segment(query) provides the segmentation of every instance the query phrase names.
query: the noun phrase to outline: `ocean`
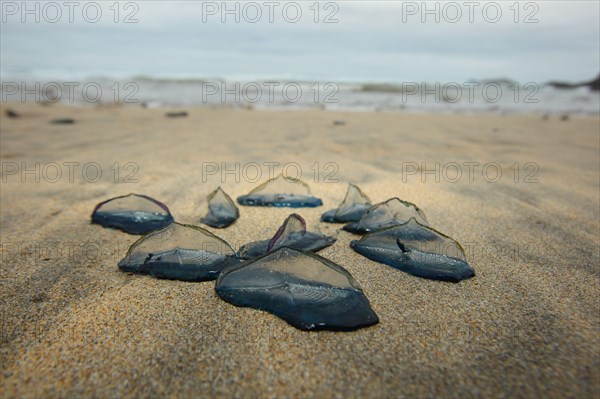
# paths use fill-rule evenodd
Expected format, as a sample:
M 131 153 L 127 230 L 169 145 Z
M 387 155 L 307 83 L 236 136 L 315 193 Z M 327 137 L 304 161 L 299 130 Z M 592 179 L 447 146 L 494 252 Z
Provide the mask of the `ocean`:
M 232 80 L 217 78 L 182 78 L 174 79 L 145 77 L 118 79 L 102 77 L 74 80 L 45 80 L 25 78 L 2 79 L 0 93 L 3 103 L 12 101 L 23 102 L 58 103 L 80 106 L 116 103 L 133 106 L 156 107 L 166 107 L 217 106 L 262 109 L 311 109 L 357 111 L 523 114 L 559 114 L 596 115 L 600 113 L 600 94 L 585 87 L 573 89 L 559 89 L 540 83 L 531 82 L 521 83 L 502 80 L 458 82 L 396 82 L 388 83 L 291 80 Z

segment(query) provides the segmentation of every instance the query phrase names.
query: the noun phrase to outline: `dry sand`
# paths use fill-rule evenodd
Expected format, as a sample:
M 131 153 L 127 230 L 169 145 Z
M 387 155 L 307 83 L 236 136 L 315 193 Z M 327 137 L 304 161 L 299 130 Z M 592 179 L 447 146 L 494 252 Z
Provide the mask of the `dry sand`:
M 599 299 L 600 125 L 597 117 L 572 117 L 567 121 L 539 116 L 445 115 L 303 111 L 250 111 L 226 109 L 190 109 L 188 118 L 167 119 L 164 110 L 122 107 L 84 108 L 4 103 L 1 119 L 1 159 L 5 168 L 40 165 L 39 182 L 34 174 L 4 174 L 1 193 L 2 264 L 0 278 L 1 339 L 1 397 L 147 397 L 151 396 L 326 397 L 599 397 L 600 378 Z M 324 207 L 299 210 L 311 229 L 335 235 L 339 242 L 319 253 L 347 268 L 358 280 L 380 318 L 379 325 L 354 332 L 302 332 L 268 313 L 226 304 L 215 295 L 213 283 L 173 282 L 119 272 L 116 264 L 136 237 L 88 223 L 94 204 L 110 197 L 136 191 L 166 202 L 179 222 L 196 223 L 206 210 L 205 196 L 220 184 L 233 198 L 254 188 L 252 162 L 298 163 L 314 194 L 324 199 Z M 355 236 L 318 221 L 320 213 L 337 205 L 344 195 L 348 179 L 356 183 L 377 203 L 395 195 L 421 206 L 433 227 L 454 237 L 466 247 L 477 277 L 457 284 L 420 279 L 359 256 L 347 246 Z M 238 248 L 244 242 L 270 237 L 291 210 L 241 207 L 241 218 L 227 230 L 212 230 Z M 442 166 L 454 161 L 462 165 L 463 176 L 455 183 L 452 169 L 437 183 L 433 174 L 423 183 L 419 174 L 403 177 L 403 162 Z M 203 183 L 203 163 L 223 163 L 231 170 L 238 161 L 242 176 L 213 174 Z M 502 178 L 496 183 L 485 181 L 481 165 L 494 162 L 502 167 Z M 94 166 L 88 167 L 88 179 L 82 178 L 81 167 L 94 161 L 103 168 L 102 178 L 94 183 Z M 139 166 L 134 183 L 124 183 L 127 162 Z M 75 117 L 75 125 L 53 125 L 48 122 L 57 117 Z M 51 162 L 60 164 L 63 176 L 55 183 Z M 465 162 L 479 162 L 471 183 Z M 78 162 L 72 183 L 65 162 Z M 10 120 L 3 113 L 9 107 L 22 115 Z M 335 167 L 338 184 L 325 179 Z M 119 162 L 119 183 L 114 183 L 114 163 Z M 494 166 L 487 169 L 487 181 L 495 178 Z M 531 171 L 538 182 L 523 182 Z M 520 176 L 515 180 L 514 162 L 519 162 Z M 267 178 L 268 168 L 263 165 L 261 182 Z M 333 120 L 343 120 L 347 124 L 334 126 Z M 315 183 L 316 162 L 320 173 Z

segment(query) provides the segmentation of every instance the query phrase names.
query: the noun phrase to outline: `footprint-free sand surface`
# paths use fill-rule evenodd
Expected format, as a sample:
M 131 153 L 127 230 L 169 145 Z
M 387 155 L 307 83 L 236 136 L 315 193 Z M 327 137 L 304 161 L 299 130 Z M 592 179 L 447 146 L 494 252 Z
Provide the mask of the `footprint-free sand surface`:
M 2 162 L 0 308 L 1 315 L 0 392 L 1 397 L 400 397 L 548 397 L 597 398 L 600 393 L 600 270 L 600 123 L 598 117 L 572 117 L 563 122 L 556 116 L 449 115 L 307 111 L 255 111 L 219 108 L 188 109 L 188 118 L 165 118 L 166 110 L 129 107 L 84 108 L 4 103 L 0 123 L 0 156 Z M 196 224 L 206 212 L 206 196 L 219 185 L 235 199 L 269 178 L 270 171 L 301 177 L 324 202 L 323 207 L 295 210 L 307 220 L 309 229 L 333 235 L 339 241 L 319 253 L 346 268 L 362 286 L 381 323 L 355 332 L 304 332 L 265 312 L 232 306 L 216 297 L 213 282 L 185 283 L 123 273 L 115 266 L 138 237 L 90 224 L 90 214 L 98 201 L 132 192 L 149 195 L 167 204 L 178 222 Z M 357 238 L 337 225 L 319 223 L 319 215 L 342 201 L 348 180 L 358 184 L 375 203 L 396 196 L 419 205 L 433 227 L 461 241 L 477 277 L 457 284 L 421 279 L 364 258 L 351 250 L 348 243 Z M 269 238 L 292 210 L 240 207 L 241 218 L 230 228 L 213 231 L 237 249 L 246 242 Z M 73 125 L 50 125 L 52 118 L 74 117 Z M 8 107 L 21 115 L 17 119 L 4 116 Z

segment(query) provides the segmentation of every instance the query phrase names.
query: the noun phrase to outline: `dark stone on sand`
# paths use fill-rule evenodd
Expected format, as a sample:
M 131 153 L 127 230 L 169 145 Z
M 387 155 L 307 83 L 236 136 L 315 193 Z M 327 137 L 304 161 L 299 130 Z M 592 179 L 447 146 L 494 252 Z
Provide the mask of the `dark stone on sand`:
M 71 118 L 58 118 L 60 119 L 55 119 L 50 122 L 52 124 L 74 124 L 75 122 L 75 120 Z
M 10 109 L 8 109 L 5 111 L 5 115 L 10 118 L 16 118 L 20 117 L 20 114 Z
M 166 117 L 171 118 L 183 117 L 187 117 L 188 115 L 189 114 L 185 111 L 182 111 L 178 112 L 170 112 L 166 113 Z

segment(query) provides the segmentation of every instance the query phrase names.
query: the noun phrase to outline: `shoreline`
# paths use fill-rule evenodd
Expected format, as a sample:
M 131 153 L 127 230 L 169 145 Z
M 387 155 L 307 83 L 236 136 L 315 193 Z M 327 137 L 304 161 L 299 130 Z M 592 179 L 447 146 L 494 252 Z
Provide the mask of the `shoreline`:
M 229 111 L 249 111 L 282 113 L 283 112 L 318 112 L 347 114 L 368 114 L 372 113 L 381 114 L 423 115 L 458 116 L 477 116 L 540 117 L 563 116 L 585 118 L 595 118 L 600 117 L 600 113 L 581 113 L 568 110 L 544 111 L 540 110 L 527 112 L 523 111 L 491 110 L 493 109 L 481 110 L 468 109 L 452 110 L 413 109 L 405 108 L 391 109 L 387 108 L 379 109 L 365 109 L 349 107 L 329 108 L 321 105 L 303 106 L 286 105 L 274 106 L 256 106 L 251 103 L 224 103 L 200 105 L 196 104 L 161 104 L 153 102 L 145 103 L 134 103 L 112 102 L 100 103 L 78 102 L 69 103 L 65 102 L 30 102 L 8 101 L 3 103 L 2 107 L 5 111 L 20 107 L 20 103 L 48 108 L 52 107 L 70 109 L 114 109 L 118 108 L 135 109 L 145 109 L 165 112 L 182 111 L 218 110 Z
M 72 82 L 49 81 L 2 81 L 2 103 L 15 102 L 50 103 L 68 105 L 121 104 L 125 105 L 140 104 L 151 108 L 212 106 L 223 107 L 282 110 L 308 110 L 317 109 L 365 112 L 456 113 L 477 114 L 561 114 L 598 115 L 600 107 L 600 92 L 581 87 L 570 89 L 554 88 L 530 82 L 523 84 L 500 81 L 433 83 L 405 82 L 400 84 L 346 84 L 334 82 L 269 82 L 265 81 L 247 82 L 214 80 L 210 81 L 112 80 L 102 79 Z

